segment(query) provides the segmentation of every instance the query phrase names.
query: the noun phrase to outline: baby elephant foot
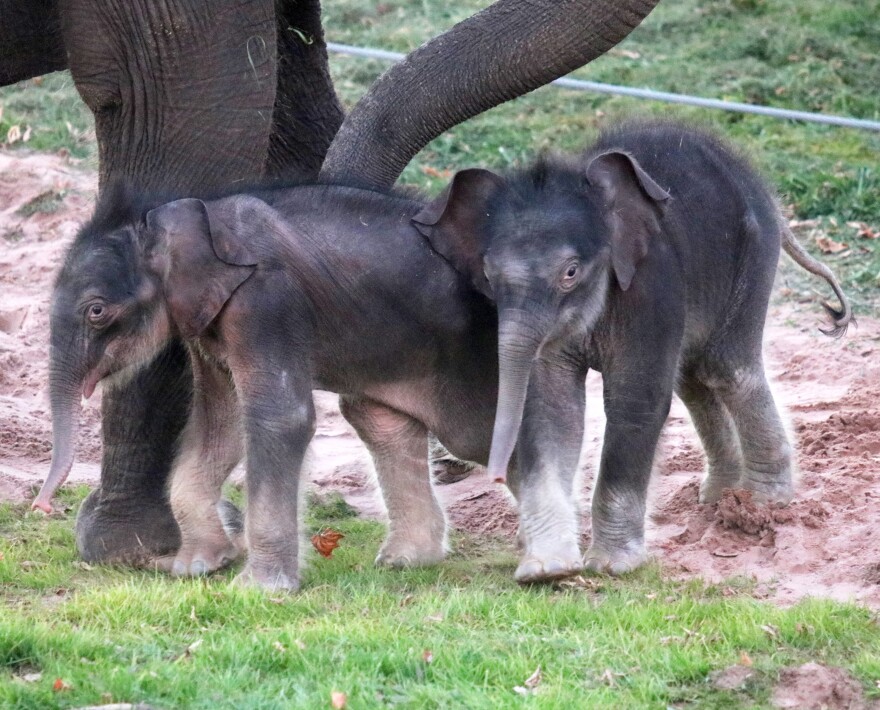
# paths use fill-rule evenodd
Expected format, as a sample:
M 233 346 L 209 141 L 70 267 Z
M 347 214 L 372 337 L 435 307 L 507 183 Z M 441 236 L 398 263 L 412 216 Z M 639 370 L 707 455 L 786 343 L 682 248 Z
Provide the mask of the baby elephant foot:
M 706 476 L 702 481 L 700 485 L 699 496 L 699 502 L 703 504 L 711 504 L 716 503 L 720 500 L 725 489 L 736 488 L 740 486 L 738 476 L 734 477 L 725 478 L 710 476 Z
M 788 505 L 794 497 L 794 487 L 790 476 L 781 476 L 779 480 L 769 480 L 765 478 L 751 477 L 747 474 L 743 479 L 741 487 L 752 492 L 754 502 L 780 506 L 780 507 Z
M 649 559 L 643 543 L 640 541 L 628 543 L 624 548 L 610 548 L 594 544 L 587 552 L 584 561 L 584 567 L 590 571 L 602 574 L 608 574 L 612 576 L 619 576 L 633 571 L 644 564 Z
M 227 540 L 213 544 L 203 544 L 195 546 L 184 545 L 179 551 L 171 563 L 169 571 L 174 576 L 203 576 L 228 566 L 238 559 L 240 552 L 239 548 L 230 541 Z
M 433 565 L 442 561 L 446 552 L 442 533 L 435 539 L 420 540 L 410 537 L 391 534 L 382 545 L 375 561 L 375 565 L 395 568 L 401 568 Z
M 299 575 L 295 565 L 289 570 L 286 565 L 268 565 L 254 564 L 249 561 L 244 568 L 233 580 L 236 585 L 244 587 L 256 587 L 269 592 L 296 592 L 300 589 Z
M 581 573 L 583 565 L 579 550 L 575 547 L 572 551 L 563 549 L 545 554 L 526 554 L 520 561 L 513 578 L 522 584 L 548 582 Z

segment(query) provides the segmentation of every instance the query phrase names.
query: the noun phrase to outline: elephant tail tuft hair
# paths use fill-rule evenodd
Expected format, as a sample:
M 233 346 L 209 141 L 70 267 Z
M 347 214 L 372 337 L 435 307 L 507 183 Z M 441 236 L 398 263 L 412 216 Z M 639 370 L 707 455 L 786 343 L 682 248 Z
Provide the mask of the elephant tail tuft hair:
M 827 328 L 820 328 L 821 332 L 833 338 L 840 338 L 845 334 L 850 324 L 856 322 L 853 315 L 851 306 L 841 287 L 839 282 L 829 267 L 809 254 L 799 242 L 782 216 L 780 222 L 783 249 L 793 261 L 807 271 L 824 279 L 831 287 L 840 305 L 839 309 L 826 302 L 822 304 L 832 321 L 832 325 Z

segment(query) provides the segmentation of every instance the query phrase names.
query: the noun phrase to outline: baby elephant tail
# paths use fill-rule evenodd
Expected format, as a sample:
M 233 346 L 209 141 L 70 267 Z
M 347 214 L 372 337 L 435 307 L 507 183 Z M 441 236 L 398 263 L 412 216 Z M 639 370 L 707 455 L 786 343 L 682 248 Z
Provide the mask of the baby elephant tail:
M 832 320 L 832 327 L 827 328 L 820 328 L 821 332 L 831 337 L 838 338 L 845 334 L 850 323 L 854 321 L 851 306 L 836 277 L 828 266 L 810 255 L 799 242 L 785 221 L 781 220 L 782 247 L 792 260 L 809 272 L 826 280 L 833 290 L 841 306 L 839 310 L 826 302 L 822 304 Z

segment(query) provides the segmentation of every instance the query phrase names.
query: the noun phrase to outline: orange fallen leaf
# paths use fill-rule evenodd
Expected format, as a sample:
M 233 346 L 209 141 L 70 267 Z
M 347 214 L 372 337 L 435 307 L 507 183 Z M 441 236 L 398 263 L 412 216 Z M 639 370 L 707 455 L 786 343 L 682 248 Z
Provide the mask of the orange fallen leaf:
M 749 655 L 743 650 L 740 655 L 739 664 L 746 667 L 751 667 L 753 664 L 753 662 Z
M 847 226 L 848 226 L 857 230 L 857 237 L 869 239 L 875 239 L 880 238 L 880 230 L 874 229 L 864 222 L 847 222 Z
M 320 555 L 327 558 L 331 557 L 332 553 L 339 545 L 339 540 L 345 537 L 344 535 L 334 530 L 327 528 L 311 537 L 311 541 L 314 547 Z
M 335 690 L 331 692 L 331 706 L 336 710 L 342 710 L 346 707 L 347 701 L 347 695 L 343 692 Z
M 816 237 L 816 243 L 822 253 L 827 254 L 835 254 L 844 251 L 849 248 L 849 244 L 834 241 L 828 237 Z
M 428 176 L 436 178 L 448 179 L 452 177 L 452 171 L 448 169 L 442 170 L 437 169 L 431 166 L 422 166 L 422 172 Z
M 61 678 L 57 678 L 54 682 L 52 687 L 53 691 L 57 692 L 70 690 L 72 686 Z

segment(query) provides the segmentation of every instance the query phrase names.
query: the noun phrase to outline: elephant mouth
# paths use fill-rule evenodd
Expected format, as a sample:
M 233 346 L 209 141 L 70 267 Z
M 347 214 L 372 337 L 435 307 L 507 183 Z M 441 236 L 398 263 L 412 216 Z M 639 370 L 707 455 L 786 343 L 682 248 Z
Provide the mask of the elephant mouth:
M 102 369 L 97 367 L 88 372 L 83 382 L 82 391 L 83 398 L 87 400 L 92 396 L 97 385 L 108 373 Z

